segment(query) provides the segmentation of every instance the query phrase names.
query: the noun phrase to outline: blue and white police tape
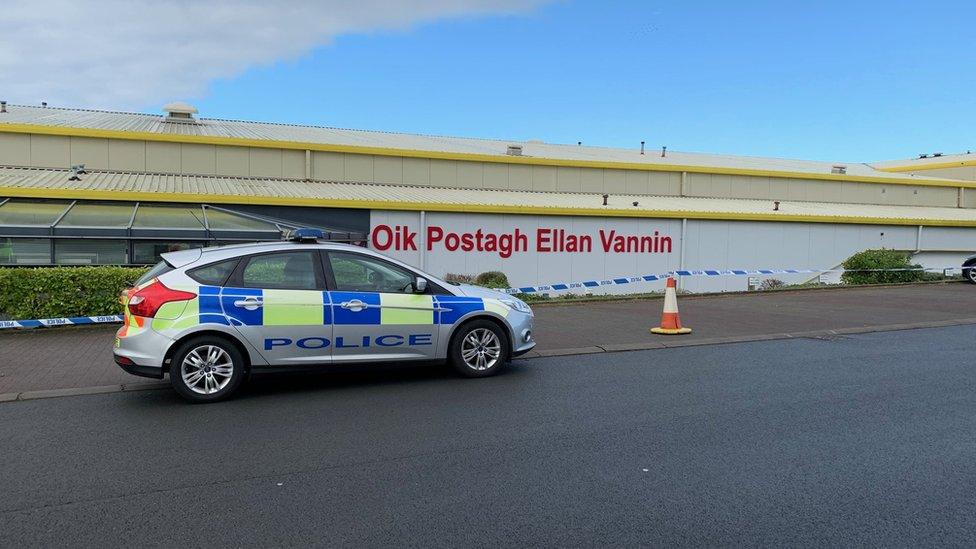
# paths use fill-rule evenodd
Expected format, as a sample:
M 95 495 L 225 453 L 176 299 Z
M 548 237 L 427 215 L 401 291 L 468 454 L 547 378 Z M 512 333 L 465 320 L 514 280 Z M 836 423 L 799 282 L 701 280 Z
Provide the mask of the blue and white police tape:
M 677 270 L 662 274 L 651 274 L 629 277 L 624 277 L 599 280 L 590 280 L 574 282 L 564 282 L 538 286 L 515 287 L 501 290 L 509 294 L 527 294 L 580 289 L 584 290 L 601 287 L 615 286 L 664 280 L 672 276 L 691 277 L 748 276 L 759 276 L 797 274 L 814 274 L 856 272 L 888 272 L 911 271 L 935 271 L 942 272 L 948 276 L 959 267 L 922 267 L 920 268 L 870 269 L 849 270 L 845 269 L 715 269 L 693 270 Z
M 32 328 L 71 325 L 85 325 L 107 323 L 116 323 L 124 321 L 122 315 L 108 315 L 106 316 L 93 316 L 71 317 L 24 320 L 0 320 L 0 329 L 21 328 Z
M 672 276 L 695 277 L 783 275 L 788 274 L 814 274 L 852 272 L 854 270 L 836 269 L 705 269 L 703 270 L 676 270 L 667 273 L 584 281 L 554 283 L 546 285 L 509 288 L 500 290 L 509 294 L 527 294 L 580 289 L 585 290 L 600 287 L 615 286 L 664 280 Z M 108 315 L 22 320 L 0 320 L 0 329 L 33 328 L 72 325 L 84 325 L 123 322 L 122 315 Z M 874 269 L 860 269 L 855 272 L 865 272 L 930 271 L 938 271 L 950 276 L 959 267 L 922 268 Z

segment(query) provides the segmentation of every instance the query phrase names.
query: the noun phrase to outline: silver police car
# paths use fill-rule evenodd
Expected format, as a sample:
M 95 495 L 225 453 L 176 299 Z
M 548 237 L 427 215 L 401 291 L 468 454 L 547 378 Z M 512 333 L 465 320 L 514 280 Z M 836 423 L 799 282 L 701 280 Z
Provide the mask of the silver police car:
M 337 364 L 411 360 L 446 360 L 464 377 L 482 377 L 496 374 L 509 359 L 533 349 L 533 313 L 529 306 L 514 296 L 480 287 L 448 283 L 396 260 L 360 247 L 321 241 L 321 231 L 300 228 L 285 241 L 186 250 L 163 254 L 163 259 L 123 295 L 124 323 L 115 340 L 115 362 L 130 374 L 161 379 L 168 373 L 173 389 L 190 401 L 211 402 L 233 395 L 249 372 L 282 371 Z

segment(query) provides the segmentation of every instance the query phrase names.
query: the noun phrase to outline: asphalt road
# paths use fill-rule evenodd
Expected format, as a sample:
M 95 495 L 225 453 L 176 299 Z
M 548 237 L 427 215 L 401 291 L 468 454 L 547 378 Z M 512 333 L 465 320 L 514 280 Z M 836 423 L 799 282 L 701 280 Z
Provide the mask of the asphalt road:
M 0 546 L 219 546 L 308 544 L 330 546 L 447 546 L 822 545 L 973 546 L 976 542 L 976 380 L 973 363 L 975 326 L 858 335 L 821 340 L 801 339 L 519 361 L 500 377 L 465 381 L 435 368 L 412 368 L 263 380 L 237 399 L 220 405 L 185 405 L 167 390 L 0 403 Z

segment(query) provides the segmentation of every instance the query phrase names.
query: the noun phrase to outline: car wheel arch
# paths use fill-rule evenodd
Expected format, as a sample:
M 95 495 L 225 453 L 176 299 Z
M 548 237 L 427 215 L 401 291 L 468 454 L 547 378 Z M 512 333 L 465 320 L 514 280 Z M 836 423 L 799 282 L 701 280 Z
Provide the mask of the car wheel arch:
M 201 330 L 186 333 L 174 340 L 167 350 L 163 362 L 163 366 L 164 372 L 170 364 L 174 354 L 185 342 L 195 338 L 204 337 L 212 337 L 224 340 L 235 347 L 239 351 L 245 362 L 244 366 L 245 370 L 249 370 L 252 364 L 252 359 L 249 351 L 246 346 L 237 338 L 225 332 L 217 330 Z
M 453 327 L 447 339 L 447 348 L 449 349 L 450 345 L 454 338 L 464 326 L 478 320 L 486 320 L 495 324 L 501 329 L 508 339 L 509 351 L 514 350 L 514 345 L 515 339 L 511 328 L 507 322 L 499 316 L 489 312 L 481 311 L 462 318 Z

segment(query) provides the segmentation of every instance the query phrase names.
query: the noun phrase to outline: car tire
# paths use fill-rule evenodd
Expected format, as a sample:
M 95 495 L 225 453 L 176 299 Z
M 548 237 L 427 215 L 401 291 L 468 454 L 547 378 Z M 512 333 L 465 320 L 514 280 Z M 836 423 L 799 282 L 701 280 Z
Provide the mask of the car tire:
M 493 322 L 488 320 L 474 320 L 461 326 L 453 336 L 448 351 L 448 361 L 457 373 L 465 377 L 487 377 L 499 373 L 509 358 L 510 350 L 510 344 L 508 338 L 503 329 Z
M 972 284 L 976 284 L 976 265 L 970 264 L 963 266 L 962 270 L 963 278 L 968 282 Z
M 246 376 L 244 358 L 238 348 L 227 340 L 219 337 L 209 336 L 201 336 L 190 340 L 182 344 L 174 354 L 170 368 L 170 382 L 178 394 L 185 399 L 195 403 L 214 402 L 226 399 L 236 392 Z

